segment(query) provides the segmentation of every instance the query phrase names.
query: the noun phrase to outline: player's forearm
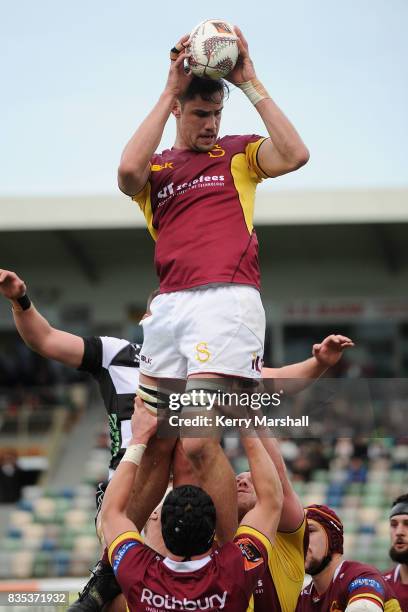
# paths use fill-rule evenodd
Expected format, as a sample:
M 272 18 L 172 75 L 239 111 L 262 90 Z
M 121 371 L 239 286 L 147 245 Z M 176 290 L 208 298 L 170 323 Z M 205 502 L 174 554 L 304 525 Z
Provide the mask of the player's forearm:
M 281 507 L 283 502 L 283 490 L 279 475 L 274 463 L 269 455 L 262 442 L 258 437 L 250 437 L 242 436 L 241 440 L 248 460 L 253 483 L 257 497 L 257 503 L 264 505 L 272 509 Z
M 133 195 L 144 186 L 149 174 L 149 162 L 160 143 L 166 123 L 170 115 L 176 99 L 171 93 L 164 91 L 156 105 L 139 127 L 126 146 L 122 154 L 121 160 L 118 172 L 118 180 L 120 189 L 129 195 Z
M 289 480 L 284 460 L 281 453 L 278 441 L 274 438 L 270 436 L 270 432 L 269 428 L 264 428 L 258 431 L 258 435 L 263 445 L 274 464 L 278 474 L 282 486 L 283 494 L 283 509 L 279 529 L 288 530 L 293 530 L 297 528 L 303 519 L 303 507 Z
M 326 372 L 328 368 L 317 361 L 316 357 L 311 357 L 305 361 L 277 368 L 262 368 L 262 378 L 270 378 L 274 379 L 274 390 L 281 391 L 291 394 L 299 392 L 307 387 Z
M 295 169 L 305 164 L 309 158 L 309 152 L 298 133 L 290 121 L 271 98 L 266 98 L 259 101 L 255 107 L 259 113 L 265 125 L 274 147 L 279 153 L 281 157 L 287 161 L 289 165 Z M 268 168 L 263 168 L 266 172 Z
M 130 493 L 133 487 L 138 468 L 137 464 L 127 461 L 121 461 L 114 474 L 106 490 L 104 497 L 101 512 L 102 523 L 112 519 L 120 514 L 125 517 Z
M 16 327 L 19 334 L 25 343 L 27 345 L 33 350 L 43 355 L 45 345 L 47 341 L 47 337 L 51 334 L 53 329 L 49 323 L 36 309 L 33 304 L 29 309 L 22 311 L 13 308 L 13 315 Z

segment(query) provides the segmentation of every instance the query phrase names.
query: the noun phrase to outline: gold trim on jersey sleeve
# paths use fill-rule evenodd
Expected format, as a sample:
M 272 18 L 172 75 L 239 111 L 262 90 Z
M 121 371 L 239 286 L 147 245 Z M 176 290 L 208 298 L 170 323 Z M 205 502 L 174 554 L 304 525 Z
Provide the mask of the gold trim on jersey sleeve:
M 257 155 L 258 155 L 258 151 L 263 142 L 267 141 L 267 138 L 262 138 L 254 142 L 250 143 L 246 146 L 245 151 L 246 159 L 248 167 L 252 170 L 256 177 L 258 182 L 265 178 L 270 178 L 268 174 L 266 174 L 258 164 Z
M 366 599 L 371 600 L 373 599 L 380 604 L 382 609 L 384 609 L 384 602 L 382 598 L 372 593 L 363 593 L 355 595 L 348 600 L 347 605 L 348 605 L 354 601 L 360 599 Z
M 143 539 L 139 532 L 136 530 L 134 531 L 128 531 L 121 534 L 113 541 L 109 547 L 108 554 L 109 561 L 112 565 L 112 554 L 115 548 L 122 542 L 126 540 L 136 540 L 142 544 L 143 544 Z
M 157 230 L 153 226 L 153 214 L 151 200 L 151 184 L 149 179 L 146 184 L 142 190 L 136 195 L 132 196 L 132 201 L 136 202 L 139 206 L 145 217 L 147 225 L 148 230 L 155 241 L 157 240 Z
M 246 612 L 254 612 L 255 607 L 254 600 L 254 595 L 252 594 L 250 598 L 248 606 Z
M 245 525 L 241 525 L 238 529 L 235 537 L 242 535 L 252 535 L 262 543 L 266 549 L 268 557 L 269 562 L 271 557 L 272 551 L 272 544 L 268 538 L 263 534 L 254 528 Z
M 235 187 L 238 193 L 239 200 L 241 205 L 245 221 L 249 234 L 251 234 L 253 229 L 253 220 L 255 200 L 255 194 L 256 186 L 259 180 L 252 171 L 248 168 L 248 164 L 244 153 L 238 153 L 233 156 L 231 160 L 231 173 Z

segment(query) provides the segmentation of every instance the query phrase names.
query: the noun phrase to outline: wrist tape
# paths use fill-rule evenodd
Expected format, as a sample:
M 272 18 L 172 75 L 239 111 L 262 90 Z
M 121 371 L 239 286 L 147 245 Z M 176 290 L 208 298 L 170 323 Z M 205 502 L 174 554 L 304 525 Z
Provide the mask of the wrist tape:
M 142 457 L 146 449 L 146 445 L 142 444 L 136 444 L 134 445 L 130 445 L 126 450 L 121 460 L 123 462 L 127 461 L 133 463 L 138 466 L 141 463 Z
M 258 79 L 255 78 L 248 81 L 242 83 L 236 84 L 245 94 L 249 99 L 254 106 L 260 101 L 264 99 L 270 99 L 270 95 L 262 84 Z
M 21 297 L 15 299 L 12 308 L 17 312 L 19 312 L 27 310 L 31 307 L 31 301 L 27 294 L 26 294 Z M 15 306 L 16 306 L 15 302 L 17 302 L 18 306 L 16 309 Z

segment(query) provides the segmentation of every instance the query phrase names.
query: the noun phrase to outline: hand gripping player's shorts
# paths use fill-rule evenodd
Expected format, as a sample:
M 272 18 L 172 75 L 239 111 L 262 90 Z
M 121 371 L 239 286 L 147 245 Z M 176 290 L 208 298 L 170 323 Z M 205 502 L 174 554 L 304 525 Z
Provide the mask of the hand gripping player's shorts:
M 140 371 L 145 375 L 160 378 L 186 379 L 188 376 L 200 373 L 209 373 L 253 379 L 261 378 L 265 331 L 265 314 L 259 293 L 254 287 L 239 285 L 221 285 L 213 287 L 201 288 L 162 294 L 155 297 L 151 305 L 151 315 L 142 321 L 144 332 L 144 341 L 140 357 Z

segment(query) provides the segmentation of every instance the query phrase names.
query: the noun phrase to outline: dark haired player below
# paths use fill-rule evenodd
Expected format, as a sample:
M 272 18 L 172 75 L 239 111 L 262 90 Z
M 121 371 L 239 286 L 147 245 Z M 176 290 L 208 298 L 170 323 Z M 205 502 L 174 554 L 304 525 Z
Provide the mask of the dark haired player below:
M 390 584 L 398 599 L 403 612 L 408 612 L 408 493 L 400 496 L 393 502 L 390 514 L 390 526 L 391 546 L 389 554 L 391 558 L 397 565 L 383 574 L 384 579 Z
M 265 315 L 259 294 L 260 284 L 257 237 L 253 225 L 255 189 L 263 179 L 279 176 L 298 169 L 308 161 L 309 153 L 298 133 L 258 80 L 248 49 L 248 45 L 240 30 L 236 28 L 240 56 L 228 80 L 239 88 L 254 106 L 269 136 L 265 138 L 254 134 L 218 137 L 224 102 L 224 82 L 197 78 L 185 72 L 187 35 L 171 51 L 171 64 L 166 85 L 155 106 L 139 127 L 123 151 L 118 174 L 119 188 L 138 203 L 145 216 L 149 231 L 156 242 L 155 263 L 160 282 L 160 295 L 152 302 L 152 316 L 144 322 L 144 341 L 141 353 L 141 385 L 150 387 L 149 399 L 157 394 L 157 378 L 187 379 L 187 390 L 200 389 L 212 390 L 222 387 L 222 378 L 252 380 L 260 379 L 265 335 Z M 183 445 L 205 490 L 209 493 L 218 509 L 223 542 L 230 540 L 237 528 L 233 509 L 236 503 L 235 476 L 216 439 L 183 439 Z M 156 154 L 165 126 L 172 114 L 176 121 L 176 138 L 172 149 Z
M 165 559 L 144 543 L 134 524 L 127 516 L 127 504 L 141 458 L 150 438 L 156 432 L 157 420 L 146 409 L 141 400 L 137 397 L 132 422 L 132 440 L 107 489 L 102 506 L 102 529 L 109 548 L 109 557 L 115 574 L 124 594 L 130 612 L 157 611 L 184 609 L 223 610 L 227 612 L 245 612 L 255 586 L 267 568 L 282 509 L 283 495 L 281 483 L 273 462 L 258 437 L 243 437 L 242 442 L 247 455 L 257 496 L 257 503 L 243 518 L 234 540 L 213 550 L 216 522 L 216 512 L 212 500 L 201 488 L 190 485 L 179 486 L 167 495 L 162 508 L 162 533 L 169 555 Z
M 332 509 L 324 505 L 311 505 L 306 508 L 306 513 L 309 530 L 309 544 L 306 558 L 305 569 L 312 578 L 311 583 L 302 590 L 295 612 L 378 612 L 382 609 L 386 612 L 400 612 L 401 608 L 391 589 L 383 579 L 379 571 L 371 566 L 353 561 L 343 560 L 343 525 L 340 519 Z

